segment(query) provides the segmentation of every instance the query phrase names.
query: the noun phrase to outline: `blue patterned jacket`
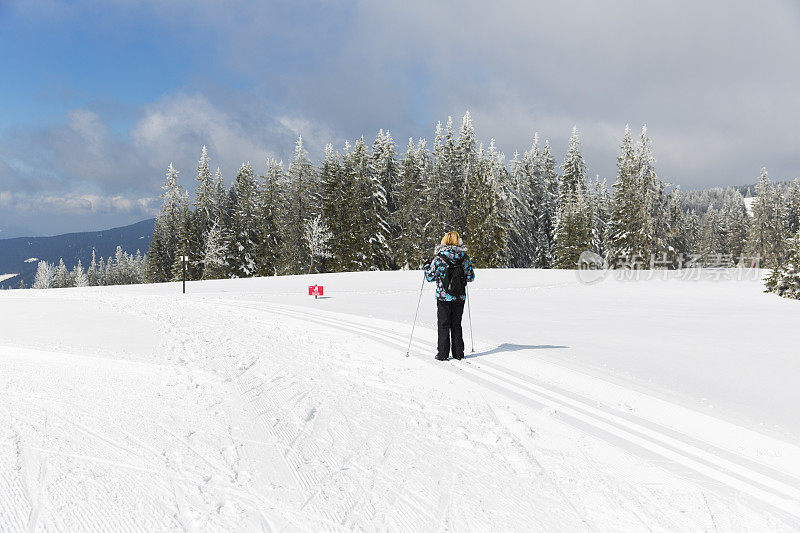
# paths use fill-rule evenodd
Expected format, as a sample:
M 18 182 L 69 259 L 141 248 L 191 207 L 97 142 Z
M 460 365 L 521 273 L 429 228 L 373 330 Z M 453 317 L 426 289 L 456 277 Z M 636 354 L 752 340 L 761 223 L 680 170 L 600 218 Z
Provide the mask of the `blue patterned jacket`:
M 458 262 L 463 258 L 463 265 L 465 272 L 467 281 L 470 282 L 475 279 L 475 275 L 470 258 L 466 255 L 466 249 L 462 246 L 437 246 L 434 257 L 431 263 L 426 267 L 425 272 L 427 281 L 437 283 L 436 295 L 436 299 L 442 301 L 450 301 L 459 300 L 464 301 L 467 297 L 454 297 L 445 292 L 442 285 L 445 277 L 448 265 L 438 254 L 443 254 L 448 257 L 451 261 Z

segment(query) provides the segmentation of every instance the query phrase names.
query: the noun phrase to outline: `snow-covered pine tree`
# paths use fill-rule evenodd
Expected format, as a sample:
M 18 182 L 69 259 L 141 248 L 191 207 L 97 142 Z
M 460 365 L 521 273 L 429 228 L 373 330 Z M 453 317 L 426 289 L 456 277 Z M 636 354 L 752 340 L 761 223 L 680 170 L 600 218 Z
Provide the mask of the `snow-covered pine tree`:
M 259 215 L 257 219 L 258 232 L 257 269 L 258 274 L 264 276 L 273 276 L 278 274 L 281 265 L 281 245 L 284 198 L 283 189 L 285 182 L 283 171 L 282 162 L 268 158 L 266 175 L 262 177 L 258 191 L 259 199 L 258 203 Z
M 206 146 L 204 145 L 201 152 L 201 156 L 198 162 L 196 180 L 196 196 L 194 204 L 198 214 L 199 229 L 204 233 L 209 229 L 213 221 L 217 216 L 217 193 L 215 189 L 216 185 L 211 173 L 208 154 Z
M 510 218 L 509 246 L 510 252 L 510 266 L 517 268 L 529 268 L 533 266 L 537 243 L 538 215 L 538 191 L 533 188 L 538 185 L 534 174 L 535 166 L 532 156 L 527 152 L 521 156 L 516 152 L 510 164 L 511 169 L 508 174 L 509 184 L 509 195 L 511 199 L 509 212 Z
M 52 265 L 45 261 L 39 261 L 37 265 L 37 271 L 34 278 L 32 288 L 37 289 L 50 289 L 53 285 L 53 276 L 54 274 Z
M 287 210 L 286 215 L 285 238 L 282 244 L 282 271 L 289 274 L 300 274 L 305 272 L 307 264 L 308 253 L 303 236 L 303 230 L 305 222 L 317 214 L 319 210 L 318 188 L 315 170 L 303 145 L 302 137 L 298 137 L 293 158 L 288 168 L 287 175 L 288 179 L 286 201 Z
M 258 191 L 254 173 L 249 162 L 242 164 L 232 188 L 234 201 L 230 231 L 228 251 L 229 275 L 233 277 L 250 277 L 255 275 L 257 270 L 257 254 L 259 247 L 258 217 L 259 219 Z
M 475 163 L 477 140 L 470 113 L 467 110 L 463 116 L 458 138 L 452 153 L 448 155 L 453 159 L 450 163 L 451 171 L 449 190 L 451 196 L 450 207 L 452 213 L 451 228 L 463 233 L 466 225 L 467 212 L 470 208 L 467 199 L 467 179 L 471 168 Z M 445 143 L 443 155 L 447 156 L 450 144 Z
M 468 202 L 469 206 L 464 236 L 474 266 L 481 268 L 488 266 L 488 259 L 491 255 L 491 249 L 490 236 L 487 232 L 487 222 L 495 201 L 494 195 L 491 186 L 490 169 L 483 152 L 482 144 L 478 150 L 476 159 L 467 177 Z
M 104 285 L 116 285 L 117 283 L 116 269 L 115 268 L 113 257 L 109 256 L 104 263 L 105 267 L 103 275 Z
M 592 235 L 592 249 L 601 256 L 605 256 L 607 248 L 607 243 L 609 223 L 611 215 L 611 198 L 606 180 L 600 180 L 599 174 L 596 177 L 590 196 L 589 194 L 592 219 L 591 223 Z
M 409 138 L 405 154 L 400 164 L 399 181 L 397 191 L 398 209 L 395 214 L 395 226 L 399 228 L 398 235 L 394 246 L 398 266 L 405 269 L 414 269 L 420 266 L 429 253 L 424 242 L 425 230 L 426 225 L 430 220 L 425 210 L 427 204 L 423 195 L 425 177 L 428 170 L 428 155 L 424 140 L 420 139 L 418 144 L 414 144 L 413 139 Z
M 786 191 L 785 197 L 786 207 L 786 230 L 790 235 L 794 235 L 800 228 L 800 178 L 795 178 L 790 184 Z
M 229 239 L 221 225 L 221 220 L 217 218 L 209 230 L 205 242 L 205 247 L 203 257 L 203 272 L 202 279 L 217 279 L 225 277 L 229 273 L 228 256 L 228 245 Z
M 223 186 L 223 189 L 220 203 L 219 216 L 220 224 L 227 234 L 230 234 L 232 226 L 234 209 L 235 207 L 236 197 L 233 182 L 230 187 L 226 191 Z
M 629 126 L 626 127 L 617 164 L 618 170 L 608 232 L 608 251 L 606 255 L 610 264 L 614 265 L 636 260 L 641 268 L 648 268 L 654 258 L 660 261 L 666 255 L 673 265 L 677 262 L 676 251 L 670 246 L 674 233 L 673 225 L 681 220 L 670 220 L 670 209 L 671 193 L 667 193 L 667 185 L 659 179 L 655 170 L 651 141 L 647 133 L 647 127 L 643 126 L 639 143 L 634 148 Z
M 587 166 L 580 151 L 580 139 L 577 126 L 574 126 L 563 165 L 563 172 L 561 179 L 559 192 L 561 200 L 574 198 L 577 192 L 586 190 L 586 182 Z
M 519 201 L 514 195 L 514 191 L 508 187 L 509 179 L 508 173 L 505 163 L 505 157 L 503 153 L 497 150 L 492 139 L 487 153 L 489 168 L 490 187 L 492 200 L 492 207 L 485 223 L 486 236 L 485 241 L 489 244 L 486 260 L 490 266 L 497 268 L 505 268 L 509 267 L 510 251 L 509 246 L 512 227 L 520 219 L 526 216 L 526 211 Z
M 495 208 L 491 211 L 495 222 L 490 225 L 503 233 L 502 243 L 495 244 L 490 261 L 495 267 L 523 266 L 530 252 L 530 241 L 529 236 L 525 234 L 525 226 L 531 215 L 523 196 L 526 192 L 517 190 L 517 185 L 510 174 L 505 163 L 505 156 L 495 145 L 494 139 L 491 139 L 486 155 L 489 163 L 491 183 L 496 195 Z M 527 183 L 520 184 L 527 190 Z M 512 264 L 513 259 L 516 263 Z
M 426 197 L 430 204 L 428 209 L 432 218 L 428 226 L 428 233 L 425 240 L 438 240 L 446 232 L 454 229 L 459 230 L 454 225 L 459 214 L 453 209 L 453 201 L 458 193 L 455 189 L 454 182 L 461 178 L 454 178 L 458 170 L 455 133 L 454 134 L 452 117 L 449 116 L 444 128 L 441 122 L 437 123 L 432 159 L 433 168 L 426 181 Z
M 227 202 L 228 195 L 226 193 L 224 182 L 220 168 L 217 167 L 213 181 L 212 189 L 213 207 L 215 211 L 212 214 L 212 218 L 215 220 L 222 218 L 224 223 L 225 209 L 228 207 Z
M 87 276 L 84 270 L 80 258 L 77 264 L 73 269 L 71 273 L 72 283 L 73 287 L 85 287 L 89 285 L 89 281 Z
M 394 143 L 389 133 L 380 130 L 373 146 L 369 161 L 369 190 L 371 201 L 368 207 L 368 216 L 367 227 L 371 229 L 369 239 L 370 248 L 369 269 L 386 270 L 394 268 L 394 261 L 392 248 L 395 232 L 393 228 L 393 214 L 396 209 L 395 191 L 397 183 L 397 166 Z
M 332 232 L 333 236 L 331 264 L 336 271 L 352 271 L 359 270 L 360 264 L 356 258 L 359 250 L 363 251 L 363 244 L 356 233 L 360 227 L 358 211 L 363 200 L 363 192 L 360 188 L 360 181 L 358 177 L 359 170 L 363 171 L 365 149 L 359 149 L 359 155 L 354 154 L 353 146 L 346 140 L 341 156 L 337 158 L 339 162 L 338 180 L 331 173 L 328 178 L 328 183 L 323 192 L 330 199 L 325 201 L 326 211 L 331 216 Z M 332 188 L 338 183 L 338 192 L 334 193 Z
M 477 152 L 476 158 L 467 179 L 468 200 L 470 208 L 467 214 L 466 233 L 467 239 L 466 243 L 474 265 L 481 268 L 494 268 L 507 266 L 508 258 L 507 222 L 504 218 L 504 210 L 497 182 L 498 161 L 485 153 L 481 145 Z M 497 157 L 496 153 L 492 156 Z
M 169 255 L 174 258 L 174 251 L 168 250 L 168 245 L 165 230 L 160 227 L 156 224 L 154 231 L 148 250 L 148 255 L 151 259 L 148 263 L 147 278 L 147 283 L 157 283 L 170 280 L 172 275 L 172 264 L 173 260 L 171 257 L 168 271 L 164 266 Z M 102 278 L 104 272 L 100 263 L 104 263 L 102 256 L 98 262 L 97 273 L 94 285 L 104 285 Z
M 63 261 L 63 259 L 59 259 L 59 263 L 54 270 L 52 288 L 65 288 L 71 286 L 71 281 L 70 277 L 69 272 Z
M 774 268 L 772 273 L 766 281 L 766 290 L 787 298 L 800 299 L 800 229 L 789 239 L 785 242 L 785 258 L 779 267 Z
M 133 266 L 133 283 L 140 284 L 145 282 L 145 275 L 146 271 L 147 257 L 142 255 L 140 250 L 137 248 Z
M 92 256 L 89 268 L 88 268 L 86 273 L 89 286 L 95 286 L 99 284 L 97 268 L 96 257 L 95 249 L 93 247 L 92 252 Z
M 315 258 L 324 259 L 331 256 L 329 244 L 332 238 L 332 234 L 329 230 L 327 225 L 321 215 L 318 215 L 306 222 L 304 229 L 304 237 L 309 254 L 310 260 L 308 274 L 312 273 Z
M 105 263 L 105 269 L 103 277 L 104 285 L 117 285 L 115 266 L 113 260 L 113 258 L 109 256 Z
M 133 262 L 133 257 L 123 251 L 122 247 L 118 245 L 115 252 L 114 261 L 116 278 L 115 280 L 115 284 L 130 284 L 134 283 Z
M 560 182 L 560 178 L 556 170 L 556 166 L 548 140 L 546 140 L 543 149 L 535 160 L 535 175 L 540 177 L 536 180 L 541 182 L 542 196 L 538 209 L 538 219 L 536 240 L 537 244 L 534 262 L 534 266 L 538 268 L 553 268 L 553 250 L 555 239 L 555 230 L 557 217 Z M 539 135 L 535 135 L 536 140 Z
M 345 198 L 348 187 L 347 180 L 340 155 L 334 151 L 332 144 L 327 144 L 324 149 L 324 155 L 320 170 L 320 199 L 322 215 L 327 222 L 333 237 L 330 243 L 331 251 L 331 257 L 326 260 L 326 266 L 328 271 L 340 272 L 345 270 L 344 259 L 347 255 L 347 240 L 345 236 L 347 225 L 347 211 L 349 207 L 345 202 Z
M 106 266 L 104 258 L 101 255 L 98 265 L 97 270 L 98 274 L 97 277 L 98 285 L 102 286 L 107 284 L 106 281 Z
M 535 266 L 536 258 L 538 254 L 539 238 L 540 229 L 539 225 L 541 212 L 547 201 L 546 196 L 546 187 L 542 179 L 539 162 L 541 155 L 538 132 L 535 132 L 531 148 L 523 153 L 521 157 L 517 153 L 511 163 L 511 173 L 517 183 L 521 198 L 527 209 L 529 217 L 524 223 L 524 231 L 528 233 L 527 240 L 530 247 L 528 251 L 528 266 Z
M 117 245 L 114 256 L 108 258 L 106 265 L 106 281 L 108 285 L 119 285 L 124 283 L 124 254 L 120 246 Z
M 345 258 L 348 265 L 347 270 L 352 271 L 370 270 L 374 268 L 372 253 L 371 238 L 375 229 L 371 213 L 373 205 L 373 197 L 372 180 L 370 170 L 368 149 L 362 137 L 357 140 L 346 157 L 345 165 L 348 176 L 346 180 L 348 187 L 346 191 L 346 202 L 349 206 L 346 225 L 350 229 L 347 238 L 347 250 Z
M 170 164 L 165 176 L 165 183 L 162 187 L 162 201 L 161 210 L 156 220 L 150 247 L 148 266 L 148 282 L 163 282 L 172 279 L 172 269 L 176 258 L 182 231 L 185 226 L 185 215 L 187 211 L 188 197 L 187 193 L 178 183 L 178 171 Z
M 579 255 L 592 247 L 591 207 L 587 198 L 586 175 L 586 164 L 580 152 L 580 143 L 577 127 L 574 127 L 565 159 L 559 191 L 559 207 L 555 233 L 555 242 L 553 252 L 555 268 L 577 268 Z
M 371 172 L 373 179 L 377 181 L 383 189 L 385 200 L 378 199 L 380 205 L 378 210 L 385 213 L 385 223 L 386 229 L 378 233 L 375 237 L 383 237 L 384 245 L 378 245 L 374 253 L 378 255 L 376 262 L 385 264 L 387 268 L 393 269 L 397 267 L 394 246 L 400 228 L 395 223 L 398 206 L 398 185 L 400 168 L 396 156 L 396 145 L 389 132 L 380 130 L 373 144 L 371 158 Z M 381 243 L 380 238 L 375 243 Z
M 725 200 L 722 207 L 722 217 L 721 226 L 723 237 L 725 241 L 725 253 L 731 256 L 734 263 L 738 262 L 745 252 L 745 247 L 747 239 L 748 224 L 749 222 L 744 199 L 738 190 L 731 188 L 731 194 Z
M 682 257 L 684 259 L 683 264 L 685 264 L 687 260 L 691 258 L 691 254 L 698 250 L 700 238 L 700 218 L 695 211 L 690 211 L 686 213 L 685 212 L 684 223 L 685 230 L 680 234 L 685 236 L 684 242 L 685 246 Z M 681 251 L 678 247 L 676 251 Z
M 521 157 L 516 154 L 511 163 L 511 176 L 517 192 L 517 198 L 524 204 L 518 212 L 523 215 L 519 222 L 519 228 L 512 233 L 512 240 L 519 241 L 511 245 L 512 253 L 511 266 L 526 267 L 550 268 L 552 259 L 551 251 L 553 224 L 555 217 L 555 207 L 557 203 L 557 177 L 555 173 L 555 164 L 550 153 L 548 144 L 545 151 L 539 147 L 539 135 L 537 131 L 534 135 L 532 146 Z
M 617 159 L 617 178 L 613 186 L 614 190 L 611 213 L 607 232 L 608 234 L 606 260 L 614 266 L 637 253 L 642 253 L 642 245 L 638 240 L 643 230 L 644 225 L 642 208 L 643 200 L 637 177 L 635 166 L 635 151 L 629 125 L 626 125 L 624 134 L 620 147 L 620 153 Z
M 202 259 L 197 256 L 192 256 L 193 239 L 196 235 L 196 220 L 197 212 L 190 209 L 188 202 L 182 206 L 177 233 L 175 253 L 172 268 L 172 280 L 175 281 L 181 280 L 183 276 L 183 265 L 181 260 L 181 256 L 189 257 L 189 262 L 187 262 L 186 275 L 188 280 L 197 279 L 201 276 L 200 268 L 197 261 Z M 115 279 L 114 284 L 122 284 L 125 282 Z
M 771 184 L 766 169 L 762 168 L 755 191 L 757 196 L 752 205 L 753 216 L 749 227 L 747 248 L 749 256 L 759 257 L 761 268 L 773 268 L 779 266 L 783 258 L 786 234 L 785 223 L 786 225 L 785 205 L 779 188 Z
M 668 215 L 669 198 L 666 192 L 666 184 L 659 179 L 655 170 L 655 160 L 652 150 L 652 143 L 647 133 L 647 128 L 644 124 L 636 153 L 636 161 L 637 177 L 643 192 L 644 231 L 641 236 L 642 247 L 641 254 L 644 260 L 644 265 L 649 266 L 652 259 L 671 253 L 668 242 L 670 231 L 670 223 Z
M 721 230 L 722 228 L 723 216 L 721 212 L 712 206 L 701 218 L 700 233 L 699 252 L 702 256 L 703 266 L 714 266 L 719 264 L 719 257 L 725 253 L 725 246 L 726 242 Z
M 207 149 L 204 144 L 197 167 L 194 210 L 187 219 L 189 227 L 185 228 L 189 241 L 187 251 L 189 258 L 187 273 L 188 279 L 201 279 L 203 272 L 203 255 L 208 231 L 218 216 L 217 194 L 215 183 L 211 173 Z
M 592 211 L 587 196 L 586 188 L 576 187 L 574 192 L 561 195 L 561 203 L 556 228 L 555 243 L 553 252 L 555 268 L 570 269 L 577 269 L 580 254 L 587 250 L 591 250 L 593 237 L 591 224 L 592 220 Z
M 700 221 L 696 214 L 684 211 L 681 204 L 681 199 L 680 190 L 676 189 L 669 197 L 669 213 L 670 225 L 669 246 L 672 251 L 672 267 L 677 268 L 683 265 L 697 249 L 698 245 Z

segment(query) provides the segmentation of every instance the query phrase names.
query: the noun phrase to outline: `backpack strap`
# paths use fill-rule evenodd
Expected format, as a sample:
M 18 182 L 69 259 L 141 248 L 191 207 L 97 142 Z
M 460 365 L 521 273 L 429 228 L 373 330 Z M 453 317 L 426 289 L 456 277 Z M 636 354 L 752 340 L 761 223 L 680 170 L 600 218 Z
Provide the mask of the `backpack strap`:
M 444 260 L 448 266 L 452 267 L 455 264 L 443 253 L 439 253 L 438 256 Z

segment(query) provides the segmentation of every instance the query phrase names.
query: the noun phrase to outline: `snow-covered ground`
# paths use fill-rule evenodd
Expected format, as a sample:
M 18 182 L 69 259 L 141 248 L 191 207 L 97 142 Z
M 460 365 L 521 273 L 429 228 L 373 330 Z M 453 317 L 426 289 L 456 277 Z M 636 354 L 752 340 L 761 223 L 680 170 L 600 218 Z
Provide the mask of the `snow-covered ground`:
M 483 271 L 470 287 L 476 353 L 464 362 L 434 362 L 434 311 L 432 287 L 426 283 L 411 357 L 404 356 L 422 278 L 419 272 L 362 273 L 189 283 L 186 296 L 178 284 L 3 292 L 0 301 L 0 530 L 188 529 L 193 530 L 484 530 L 557 531 L 596 530 L 797 530 L 800 526 L 799 374 L 795 330 L 800 304 L 763 293 L 760 281 L 671 280 L 580 282 L 573 271 Z M 307 297 L 306 285 L 324 284 L 326 298 Z

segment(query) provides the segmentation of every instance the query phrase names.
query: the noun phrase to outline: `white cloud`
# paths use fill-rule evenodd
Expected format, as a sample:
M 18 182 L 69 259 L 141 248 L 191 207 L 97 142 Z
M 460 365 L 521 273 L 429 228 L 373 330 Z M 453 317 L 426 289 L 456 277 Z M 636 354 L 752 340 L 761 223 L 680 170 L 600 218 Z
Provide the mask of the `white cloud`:
M 237 116 L 214 105 L 202 94 L 180 94 L 160 100 L 146 107 L 143 117 L 136 123 L 131 132 L 132 145 L 140 155 L 165 167 L 171 161 L 187 163 L 187 157 L 198 158 L 201 146 L 205 144 L 212 155 L 229 172 L 238 168 L 242 161 L 251 161 L 256 166 L 267 157 L 274 157 L 279 149 L 274 141 L 270 142 L 270 131 L 257 131 L 267 117 L 257 120 Z M 184 166 L 185 170 L 191 172 L 193 168 Z
M 121 195 L 125 197 L 148 196 L 159 193 L 165 169 L 171 162 L 180 170 L 183 184 L 190 189 L 194 187 L 193 177 L 202 146 L 207 145 L 214 167 L 220 166 L 229 181 L 242 162 L 250 161 L 258 172 L 268 157 L 281 157 L 291 155 L 297 135 L 302 134 L 310 147 L 334 140 L 328 129 L 314 126 L 312 121 L 298 116 L 273 118 L 267 112 L 259 113 L 264 103 L 254 97 L 236 106 L 214 104 L 203 94 L 174 94 L 144 106 L 126 137 L 112 133 L 105 117 L 89 109 L 74 109 L 67 113 L 63 123 L 50 127 L 9 132 L 0 138 L 0 188 L 23 193 L 29 198 L 50 196 L 76 199 L 78 193 L 95 194 L 99 198 Z
M 283 116 L 278 118 L 278 122 L 296 137 L 302 136 L 304 145 L 307 149 L 310 147 L 318 152 L 320 148 L 330 143 L 336 148 L 344 144 L 344 139 L 340 138 L 332 129 L 318 123 L 313 122 L 306 118 L 291 116 Z
M 119 214 L 139 216 L 145 218 L 154 216 L 158 213 L 159 205 L 159 199 L 154 197 L 128 197 L 120 195 L 110 196 L 104 196 L 92 194 L 80 194 L 68 193 L 56 195 L 52 194 L 31 195 L 4 190 L 0 192 L 0 205 L 9 210 L 28 215 L 39 213 L 66 215 Z

